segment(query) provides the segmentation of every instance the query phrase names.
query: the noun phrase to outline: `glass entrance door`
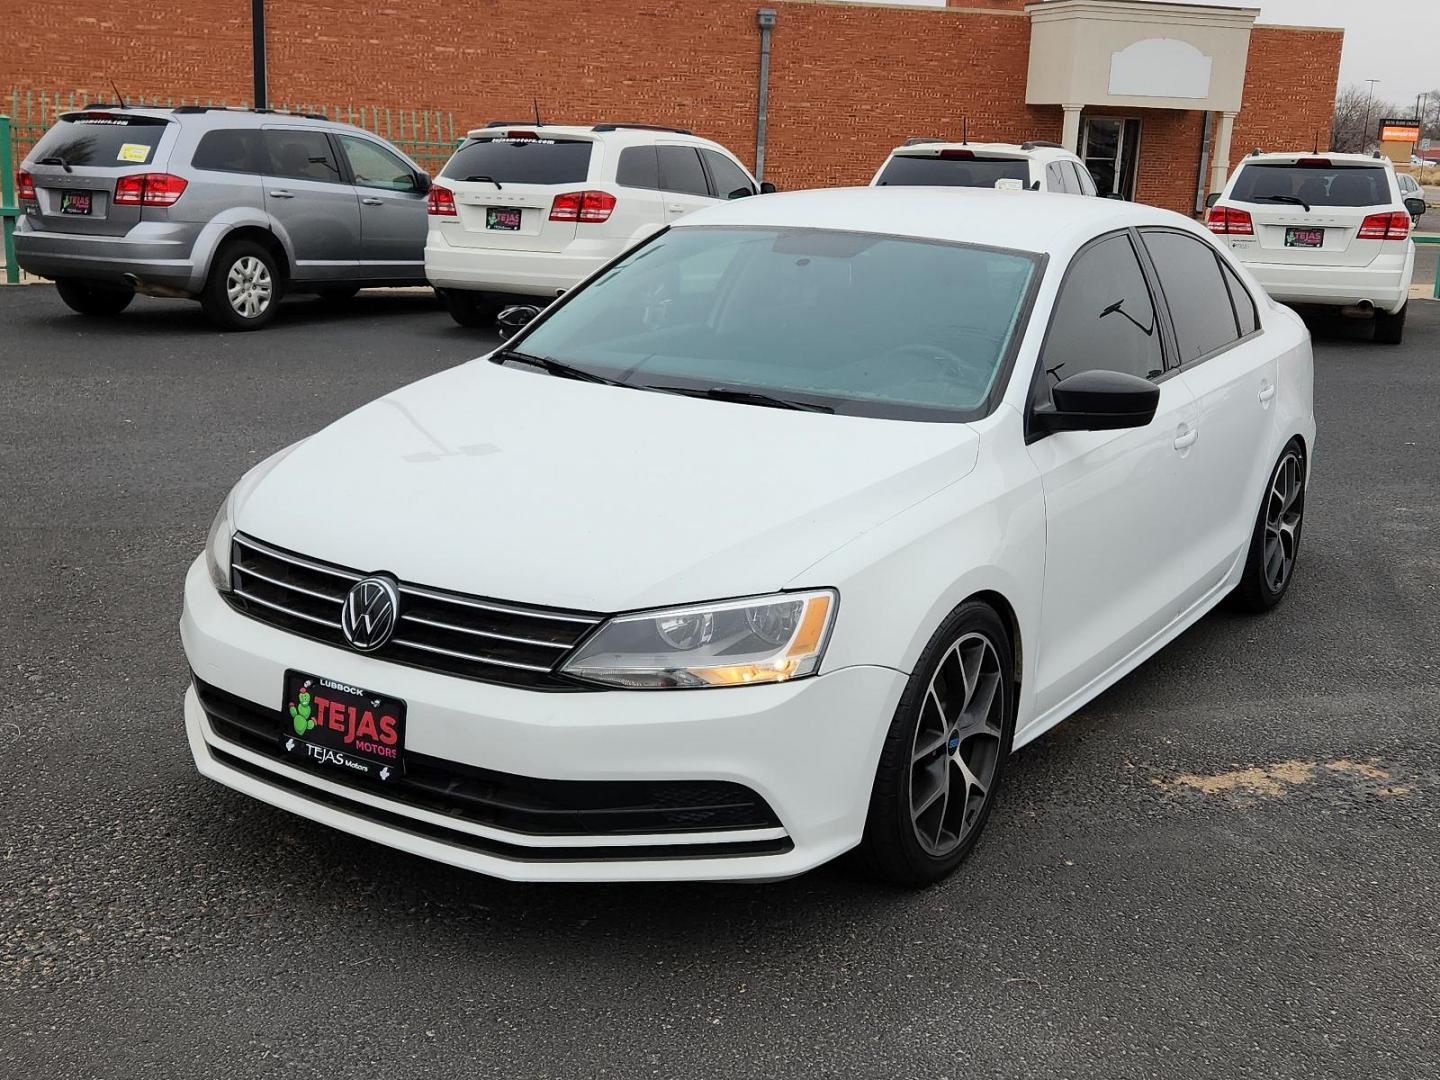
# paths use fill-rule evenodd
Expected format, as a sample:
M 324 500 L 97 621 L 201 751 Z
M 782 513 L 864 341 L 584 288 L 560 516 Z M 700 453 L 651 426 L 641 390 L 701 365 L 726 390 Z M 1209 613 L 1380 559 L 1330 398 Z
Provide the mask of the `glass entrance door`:
M 1135 194 L 1136 168 L 1140 135 L 1140 120 L 1134 119 L 1095 117 L 1085 119 L 1081 148 L 1081 156 L 1095 181 L 1101 196 L 1116 195 L 1132 201 Z

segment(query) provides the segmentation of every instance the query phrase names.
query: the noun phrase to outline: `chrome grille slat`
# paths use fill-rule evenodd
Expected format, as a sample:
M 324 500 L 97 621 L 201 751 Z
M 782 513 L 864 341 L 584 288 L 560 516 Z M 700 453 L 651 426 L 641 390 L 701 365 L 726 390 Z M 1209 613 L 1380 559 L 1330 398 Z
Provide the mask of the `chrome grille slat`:
M 587 689 L 554 674 L 555 668 L 604 617 L 573 611 L 556 611 L 455 594 L 416 584 L 396 583 L 401 597 L 397 636 L 367 655 L 391 662 L 498 684 L 549 690 Z M 350 588 L 368 575 L 274 547 L 252 537 L 237 533 L 232 546 L 231 604 L 251 617 L 289 632 L 348 649 L 338 613 Z

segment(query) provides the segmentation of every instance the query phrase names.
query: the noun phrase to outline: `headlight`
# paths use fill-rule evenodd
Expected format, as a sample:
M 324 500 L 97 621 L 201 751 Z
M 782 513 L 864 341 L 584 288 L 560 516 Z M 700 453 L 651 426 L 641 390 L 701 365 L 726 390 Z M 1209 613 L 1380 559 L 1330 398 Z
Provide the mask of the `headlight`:
M 560 670 L 574 678 L 633 689 L 718 687 L 787 681 L 817 672 L 839 601 L 833 589 L 811 592 L 782 594 L 619 616 L 605 623 Z
M 223 501 L 210 527 L 206 542 L 205 553 L 207 569 L 212 583 L 219 592 L 228 593 L 231 589 L 231 549 L 234 530 L 231 513 L 234 492 L 233 488 Z

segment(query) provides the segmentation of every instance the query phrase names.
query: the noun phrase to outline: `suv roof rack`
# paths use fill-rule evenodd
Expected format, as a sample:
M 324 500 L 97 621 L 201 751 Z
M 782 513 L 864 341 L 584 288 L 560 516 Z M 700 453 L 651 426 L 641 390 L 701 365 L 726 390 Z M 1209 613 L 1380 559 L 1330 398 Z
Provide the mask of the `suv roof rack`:
M 1039 148 L 1043 148 L 1066 149 L 1063 145 L 1054 141 L 1042 140 L 1030 140 L 1022 144 L 1021 149 L 1027 151 Z
M 514 127 L 537 128 L 547 126 L 542 123 L 537 123 L 533 120 L 522 120 L 518 121 L 506 120 L 492 120 L 483 125 L 483 129 L 506 127 Z
M 603 123 L 592 125 L 591 130 L 595 132 L 611 132 L 619 130 L 641 130 L 658 131 L 686 135 L 693 135 L 692 131 L 683 128 L 641 123 Z
M 117 103 L 97 102 L 87 102 L 76 111 L 86 111 L 94 109 L 122 109 L 127 107 Z
M 260 109 L 221 105 L 184 105 L 175 107 L 170 110 L 173 114 L 188 115 L 202 114 L 212 111 L 220 111 L 284 116 L 320 120 L 328 120 L 329 118 L 321 114 L 290 111 L 270 108 Z
M 917 145 L 939 143 L 950 141 L 943 138 L 933 137 L 908 137 L 902 145 L 907 147 Z

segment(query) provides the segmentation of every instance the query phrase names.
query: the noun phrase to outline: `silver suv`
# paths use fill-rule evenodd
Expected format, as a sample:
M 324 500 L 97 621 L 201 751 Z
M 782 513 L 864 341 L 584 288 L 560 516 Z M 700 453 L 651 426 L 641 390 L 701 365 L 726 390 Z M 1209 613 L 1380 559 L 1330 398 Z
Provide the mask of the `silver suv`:
M 82 314 L 108 316 L 121 312 L 136 294 L 198 299 L 212 321 L 227 329 L 256 329 L 271 321 L 283 292 L 311 292 L 340 302 L 366 286 L 423 285 L 429 175 L 397 148 L 362 129 L 310 115 L 193 106 L 168 109 L 89 106 L 63 115 L 26 157 L 18 176 L 22 212 L 14 236 L 18 264 L 33 274 L 55 279 L 62 300 Z

